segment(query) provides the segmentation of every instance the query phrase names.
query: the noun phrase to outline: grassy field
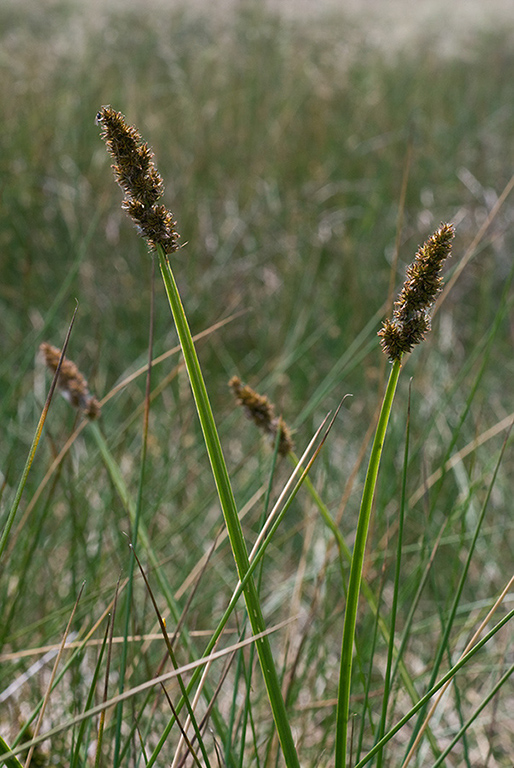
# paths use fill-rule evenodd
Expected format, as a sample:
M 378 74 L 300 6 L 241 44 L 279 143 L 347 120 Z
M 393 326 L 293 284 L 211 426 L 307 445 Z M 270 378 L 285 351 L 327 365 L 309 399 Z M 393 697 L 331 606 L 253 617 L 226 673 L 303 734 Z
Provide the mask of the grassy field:
M 179 765 L 177 725 L 163 738 L 181 693 L 176 682 L 132 696 L 118 709 L 74 723 L 81 712 L 106 700 L 171 669 L 150 595 L 128 549 L 138 518 L 136 550 L 169 633 L 185 613 L 175 651 L 179 665 L 199 659 L 238 581 L 167 298 L 156 274 L 152 357 L 170 354 L 152 368 L 148 436 L 144 432 L 145 374 L 127 378 L 148 362 L 153 258 L 123 212 L 95 115 L 102 104 L 121 110 L 152 146 L 183 246 L 171 260 L 193 335 L 203 333 L 198 351 L 249 549 L 293 469 L 237 407 L 227 383 L 234 374 L 271 399 L 292 430 L 299 456 L 327 413 L 348 397 L 310 474 L 313 488 L 301 487 L 266 552 L 258 582 L 267 626 L 294 619 L 270 637 L 301 766 L 334 766 L 334 728 L 348 562 L 326 514 L 352 549 L 369 449 L 389 367 L 376 334 L 417 248 L 444 220 L 455 224 L 456 235 L 445 279 L 457 278 L 437 306 L 428 340 L 404 361 L 383 454 L 365 562 L 352 680 L 352 765 L 361 765 L 382 732 L 387 733 L 423 694 L 453 666 L 511 578 L 514 546 L 511 500 L 514 475 L 511 440 L 500 455 L 513 414 L 513 303 L 514 191 L 508 194 L 514 169 L 514 29 L 476 33 L 464 46 L 440 56 L 433 26 L 413 32 L 410 44 L 388 51 L 374 45 L 364 22 L 335 15 L 312 20 L 276 16 L 249 2 L 228 16 L 138 9 L 88 13 L 63 2 L 46 7 L 0 4 L 0 159 L 1 357 L 0 527 L 5 529 L 50 383 L 38 350 L 42 341 L 61 347 L 76 303 L 78 310 L 67 351 L 102 404 L 102 416 L 66 443 L 83 422 L 63 398 L 55 396 L 0 563 L 0 734 L 12 749 L 31 738 L 44 699 L 40 733 L 67 726 L 37 746 L 33 765 L 112 765 Z M 513 661 L 507 624 L 466 664 L 436 710 L 410 765 L 512 768 L 512 680 L 487 699 Z M 283 765 L 257 660 L 248 646 L 224 669 L 224 658 L 212 664 L 198 708 L 200 719 L 213 699 L 200 765 Z M 401 766 L 419 724 L 415 715 L 366 765 Z M 57 649 L 85 581 L 71 626 L 78 647 L 63 653 L 52 694 L 45 700 Z M 228 647 L 249 632 L 242 600 L 221 643 Z M 383 705 L 392 618 L 400 662 Z M 487 623 L 482 636 L 512 610 L 512 590 Z M 111 642 L 102 650 L 118 581 L 120 585 Z M 439 757 L 483 703 L 487 703 L 446 757 Z M 409 454 L 405 456 L 409 386 L 411 395 Z

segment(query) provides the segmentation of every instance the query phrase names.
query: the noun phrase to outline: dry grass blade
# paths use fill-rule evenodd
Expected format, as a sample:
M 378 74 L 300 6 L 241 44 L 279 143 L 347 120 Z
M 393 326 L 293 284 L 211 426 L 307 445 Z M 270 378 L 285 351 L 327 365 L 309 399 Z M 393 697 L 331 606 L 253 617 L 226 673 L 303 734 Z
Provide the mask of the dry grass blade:
M 256 642 L 265 635 L 269 635 L 280 630 L 296 619 L 290 618 L 277 624 L 263 632 L 245 639 L 193 662 L 187 664 L 175 670 L 165 673 L 132 688 L 80 714 L 68 721 L 18 746 L 9 752 L 2 755 L 2 761 L 21 753 L 45 740 L 70 729 L 84 720 L 91 718 L 112 707 L 121 701 L 125 701 L 147 690 L 193 670 L 206 664 L 221 658 Z
M 475 632 L 459 657 L 457 663 L 462 660 L 473 647 L 478 640 L 481 634 L 493 616 L 504 601 L 514 583 L 514 575 L 506 585 L 490 610 Z M 413 744 L 402 765 L 402 768 L 406 768 L 410 762 L 433 715 L 441 699 L 446 691 L 453 681 L 453 679 L 447 681 L 438 693 L 419 731 Z
M 108 693 L 109 675 L 112 655 L 114 627 L 119 591 L 120 582 L 119 578 L 116 587 L 113 602 L 112 615 L 109 616 L 107 629 L 108 635 L 108 648 L 105 675 L 103 698 L 104 703 L 107 699 Z M 95 760 L 95 768 L 99 768 L 101 761 L 101 753 L 105 720 L 105 709 L 100 715 L 98 731 L 97 744 Z
M 436 301 L 433 309 L 432 316 L 436 316 L 435 315 L 465 268 L 474 255 L 477 247 L 482 240 L 490 226 L 498 214 L 500 210 L 514 186 L 514 174 L 509 181 L 484 222 L 456 268 L 453 274 L 448 280 L 445 287 Z
M 83 590 L 85 586 L 85 581 L 81 587 L 64 633 L 60 647 L 55 661 L 39 715 L 34 731 L 34 737 L 37 738 L 50 696 L 53 684 L 66 642 Z M 29 768 L 33 755 L 35 744 L 30 747 L 24 768 Z
M 196 765 L 197 765 L 201 768 L 201 764 L 192 744 L 188 736 L 186 731 L 183 727 L 178 716 L 178 714 L 164 685 L 160 684 L 164 695 L 167 700 L 173 715 L 181 732 L 181 740 L 176 751 L 176 757 L 180 752 L 182 743 L 186 743 L 188 751 Z M 185 761 L 187 755 L 184 758 Z
M 409 499 L 409 505 L 412 506 L 417 503 L 432 486 L 448 471 L 457 465 L 466 457 L 471 454 L 479 447 L 491 439 L 505 430 L 511 428 L 514 422 L 514 413 L 512 413 L 481 434 L 455 454 L 440 468 L 430 475 L 417 490 L 413 493 Z
M 326 416 L 321 424 L 316 431 L 279 496 L 273 508 L 267 518 L 253 546 L 249 556 L 250 562 L 254 559 L 273 521 L 278 514 L 284 500 L 296 481 L 296 487 L 299 487 L 309 471 L 322 448 L 330 432 L 344 401 L 350 395 L 346 395 L 339 404 L 329 423 L 321 440 L 310 459 L 307 460 L 319 436 L 330 417 L 330 413 Z
M 15 498 L 0 538 L 0 559 L 5 549 L 9 536 L 23 492 L 26 482 L 39 442 L 53 395 L 58 382 L 62 364 L 64 359 L 65 352 L 68 345 L 78 308 L 77 304 L 70 322 L 61 352 L 43 410 L 40 417 L 25 466 L 17 491 Z
M 205 338 L 216 332 L 226 325 L 232 322 L 244 314 L 246 314 L 246 310 L 242 310 L 232 314 L 193 336 L 193 340 L 196 342 Z M 148 371 L 148 363 L 139 368 L 116 385 L 101 401 L 102 406 L 129 384 Z M 152 368 L 180 352 L 180 345 L 176 345 L 159 356 L 152 360 Z

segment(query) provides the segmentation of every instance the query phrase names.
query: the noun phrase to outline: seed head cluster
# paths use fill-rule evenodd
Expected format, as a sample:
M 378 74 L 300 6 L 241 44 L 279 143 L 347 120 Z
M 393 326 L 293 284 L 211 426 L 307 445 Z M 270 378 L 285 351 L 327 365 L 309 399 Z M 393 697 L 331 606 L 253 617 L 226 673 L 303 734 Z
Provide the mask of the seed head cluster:
M 278 430 L 280 430 L 279 445 L 278 450 L 281 455 L 285 456 L 295 448 L 291 436 L 290 431 L 282 417 L 276 417 L 274 408 L 266 396 L 260 395 L 247 385 L 243 385 L 240 379 L 235 375 L 229 382 L 229 386 L 232 390 L 239 404 L 243 407 L 248 418 L 252 419 L 256 425 L 270 437 L 275 441 Z
M 175 229 L 176 224 L 170 211 L 163 205 L 156 204 L 164 190 L 163 181 L 153 161 L 153 152 L 143 140 L 136 128 L 128 125 L 123 114 L 114 110 L 109 106 L 103 106 L 97 114 L 96 121 L 102 128 L 102 137 L 105 141 L 108 150 L 114 160 L 113 169 L 115 178 L 125 194 L 122 206 L 135 223 L 140 233 L 147 241 L 153 251 L 159 244 L 167 255 L 178 250 L 178 234 Z
M 97 418 L 100 414 L 101 407 L 99 402 L 94 396 L 90 394 L 87 381 L 73 362 L 64 357 L 59 373 L 58 386 L 62 394 L 69 403 L 74 407 L 83 411 L 86 416 L 92 420 Z M 41 343 L 40 349 L 44 356 L 46 365 L 54 375 L 57 369 L 61 354 L 61 350 L 47 343 Z
M 422 341 L 431 327 L 429 311 L 442 287 L 441 271 L 443 262 L 451 254 L 451 242 L 454 236 L 454 227 L 450 224 L 441 224 L 440 228 L 420 247 L 413 261 L 408 268 L 405 282 L 394 307 L 392 318 L 386 320 L 378 334 L 381 338 L 381 346 L 391 362 L 399 361 L 404 353 L 410 352 L 414 346 Z

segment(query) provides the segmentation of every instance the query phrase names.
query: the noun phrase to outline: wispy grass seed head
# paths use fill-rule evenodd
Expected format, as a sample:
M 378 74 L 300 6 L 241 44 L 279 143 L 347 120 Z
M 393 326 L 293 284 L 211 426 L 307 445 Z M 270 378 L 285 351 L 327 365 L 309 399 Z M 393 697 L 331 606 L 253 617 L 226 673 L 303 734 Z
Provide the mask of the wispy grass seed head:
M 59 373 L 58 386 L 64 398 L 74 407 L 83 411 L 86 416 L 92 420 L 98 418 L 100 414 L 101 408 L 100 404 L 96 398 L 90 394 L 87 381 L 81 373 L 75 363 L 64 357 Z M 47 343 L 41 343 L 40 349 L 44 356 L 46 364 L 50 371 L 55 375 L 61 354 L 61 350 Z
M 381 346 L 391 362 L 399 361 L 404 353 L 410 352 L 414 346 L 423 341 L 431 327 L 429 311 L 442 287 L 441 271 L 443 262 L 451 254 L 451 242 L 454 236 L 454 227 L 450 224 L 441 224 L 438 230 L 419 248 L 413 261 L 408 268 L 405 282 L 394 307 L 392 318 L 386 320 L 378 334 L 381 338 Z
M 285 456 L 294 449 L 294 445 L 289 428 L 282 418 L 275 415 L 274 407 L 266 396 L 260 395 L 248 385 L 243 385 L 239 377 L 235 376 L 229 381 L 229 385 L 233 392 L 239 404 L 243 407 L 248 418 L 252 419 L 256 425 L 270 437 L 275 440 L 279 429 L 280 431 L 279 444 L 278 450 L 281 455 Z
M 161 246 L 167 255 L 179 249 L 178 241 L 179 236 L 176 230 L 176 224 L 170 211 L 163 205 L 156 205 L 164 190 L 163 180 L 153 161 L 153 152 L 144 141 L 136 128 L 127 124 L 124 115 L 108 106 L 103 106 L 97 114 L 96 121 L 102 128 L 102 137 L 105 141 L 108 150 L 114 160 L 113 168 L 115 179 L 126 195 L 122 207 L 136 224 L 139 232 L 147 241 L 152 250 L 156 250 L 157 246 Z

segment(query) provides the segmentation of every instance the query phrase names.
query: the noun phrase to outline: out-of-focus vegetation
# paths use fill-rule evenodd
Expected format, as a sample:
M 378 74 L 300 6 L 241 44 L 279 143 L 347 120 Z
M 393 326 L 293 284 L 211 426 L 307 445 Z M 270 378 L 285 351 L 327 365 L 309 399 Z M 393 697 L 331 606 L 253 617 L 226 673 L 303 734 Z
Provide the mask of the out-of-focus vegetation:
M 387 53 L 368 44 L 366 28 L 337 15 L 312 21 L 285 19 L 246 3 L 230 16 L 132 8 L 95 15 L 64 4 L 0 7 L 0 230 L 2 345 L 0 368 L 2 525 L 21 473 L 48 386 L 36 355 L 41 340 L 60 346 L 77 299 L 80 307 L 68 350 L 100 399 L 147 359 L 151 257 L 123 213 L 94 114 L 103 103 L 122 111 L 152 145 L 184 246 L 173 261 L 193 334 L 243 310 L 235 319 L 200 342 L 199 352 L 241 509 L 249 505 L 245 526 L 250 541 L 258 525 L 270 461 L 270 451 L 235 409 L 226 382 L 234 373 L 271 397 L 304 448 L 323 415 L 351 391 L 312 477 L 334 517 L 351 545 L 363 468 L 359 461 L 386 372 L 376 336 L 392 277 L 396 288 L 419 244 L 444 220 L 456 223 L 453 270 L 476 238 L 514 172 L 514 52 L 511 29 L 478 35 L 446 57 L 438 55 L 431 31 L 417 30 L 409 47 Z M 436 314 L 432 335 L 405 365 L 382 466 L 367 574 L 387 615 L 398 507 L 408 382 L 413 376 L 409 495 L 400 614 L 403 623 L 439 533 L 445 529 L 413 623 L 406 659 L 414 676 L 429 666 L 502 441 L 501 426 L 512 411 L 512 268 L 514 209 L 512 195 L 499 207 L 467 266 Z M 58 642 L 82 580 L 88 585 L 78 610 L 79 626 L 89 630 L 113 597 L 115 578 L 127 568 L 129 520 L 112 478 L 86 429 L 25 515 L 51 463 L 73 429 L 75 415 L 64 401 L 54 401 L 13 531 L 13 544 L 0 568 L 1 642 L 5 653 Z M 290 641 L 294 650 L 306 633 L 289 695 L 294 727 L 307 764 L 322 764 L 332 747 L 333 707 L 319 705 L 334 698 L 344 592 L 329 533 L 301 494 L 269 553 L 262 586 L 263 604 L 270 623 L 296 611 L 305 623 Z M 180 586 L 212 542 L 221 520 L 186 378 L 175 355 L 155 368 L 143 508 L 152 548 L 167 583 L 183 608 L 188 592 Z M 512 563 L 512 451 L 507 450 L 463 595 L 456 633 L 466 637 L 505 583 Z M 131 494 L 137 492 L 144 379 L 142 375 L 104 405 L 100 428 Z M 459 750 L 456 765 L 510 766 L 506 701 L 501 701 Z M 220 548 L 190 610 L 189 629 L 210 629 L 223 609 L 235 578 L 229 551 Z M 468 704 L 502 674 L 502 637 L 463 683 L 458 706 L 443 716 L 442 730 L 467 717 Z M 44 724 L 49 727 L 83 709 L 94 663 L 87 655 L 76 662 Z M 1 730 L 11 741 L 44 692 L 43 680 L 33 677 L 0 715 Z M 161 285 L 156 283 L 155 356 L 178 343 Z M 362 609 L 355 686 L 369 663 L 374 618 Z M 154 631 L 153 613 L 142 586 L 134 597 L 133 633 Z M 130 670 L 129 686 L 154 673 L 162 653 L 151 646 Z M 19 657 L 0 663 L 0 694 L 30 663 Z M 477 439 L 485 441 L 436 481 L 430 476 Z M 170 713 L 162 704 L 145 724 L 151 743 Z M 365 713 L 364 745 L 373 744 L 372 704 Z M 380 689 L 380 640 L 370 689 Z M 71 734 L 47 749 L 69 755 Z M 219 706 L 226 717 L 232 703 L 230 685 Z M 486 764 L 480 751 L 485 733 L 491 754 Z M 290 666 L 280 639 L 276 653 Z M 288 471 L 278 466 L 277 488 Z M 396 766 L 396 745 L 386 758 Z

